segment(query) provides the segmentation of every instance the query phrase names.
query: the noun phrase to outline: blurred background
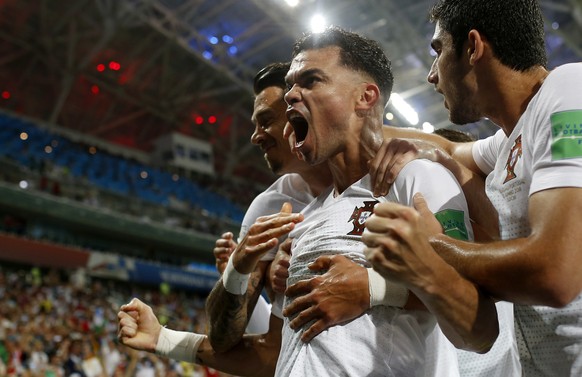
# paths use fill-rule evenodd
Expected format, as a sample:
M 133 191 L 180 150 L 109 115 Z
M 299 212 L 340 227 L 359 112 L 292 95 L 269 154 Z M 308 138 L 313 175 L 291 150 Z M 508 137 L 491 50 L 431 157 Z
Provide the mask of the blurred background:
M 413 127 L 428 132 L 444 128 L 461 129 L 478 139 L 491 135 L 496 128 L 487 119 L 461 127 L 451 125 L 442 99 L 425 80 L 433 58 L 429 44 L 434 29 L 425 16 L 433 1 L 383 0 L 18 0 L 0 0 L 0 376 L 166 376 L 212 376 L 218 372 L 131 351 L 116 344 L 116 311 L 134 295 L 153 305 L 161 321 L 176 329 L 204 332 L 204 299 L 218 277 L 211 252 L 216 238 L 225 231 L 237 232 L 250 200 L 276 179 L 263 162 L 262 153 L 251 145 L 252 79 L 257 70 L 272 61 L 289 61 L 292 42 L 305 31 L 337 25 L 379 40 L 392 60 L 396 79 L 393 96 L 386 109 L 385 124 L 397 127 Z M 582 0 L 554 0 L 541 2 L 545 17 L 550 68 L 582 59 Z

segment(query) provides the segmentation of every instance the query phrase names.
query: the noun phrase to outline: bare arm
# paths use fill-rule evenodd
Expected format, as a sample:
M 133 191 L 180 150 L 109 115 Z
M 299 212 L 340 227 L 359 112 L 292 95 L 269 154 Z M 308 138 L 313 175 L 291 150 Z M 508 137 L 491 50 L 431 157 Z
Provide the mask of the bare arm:
M 326 255 L 320 257 L 308 267 L 313 271 L 321 271 L 322 274 L 309 279 L 302 280 L 288 287 L 284 294 L 290 297 L 294 297 L 293 301 L 283 309 L 283 314 L 287 317 L 294 317 L 289 324 L 291 329 L 301 328 L 309 322 L 314 321 L 303 333 L 301 338 L 303 342 L 308 342 L 323 331 L 333 326 L 350 321 L 360 316 L 370 308 L 371 295 L 369 287 L 369 277 L 367 269 L 342 255 Z M 424 305 L 414 294 L 410 294 L 403 308 L 410 310 L 428 310 Z M 380 303 L 372 303 L 372 305 L 389 305 L 384 302 Z
M 217 282 L 207 299 L 206 306 L 209 324 L 209 339 L 215 351 L 220 352 L 225 352 L 239 342 L 242 337 L 259 295 L 264 285 L 268 262 L 259 262 L 261 257 L 268 251 L 277 246 L 279 238 L 292 230 L 295 223 L 302 220 L 302 215 L 291 213 L 291 205 L 286 202 L 280 213 L 259 218 L 249 229 L 248 233 L 237 246 L 231 257 L 235 271 L 240 274 L 250 274 L 247 291 L 241 294 L 234 294 L 227 291 L 223 283 L 225 275 Z
M 235 250 L 237 245 L 235 241 L 233 240 L 234 236 L 232 232 L 226 232 L 221 235 L 221 237 L 215 241 L 215 246 L 213 250 L 213 254 L 215 257 L 215 265 L 218 272 L 222 275 L 230 257 L 230 256 Z
M 529 217 L 532 234 L 528 237 L 485 244 L 475 244 L 460 242 L 437 235 L 431 242 L 436 251 L 462 274 L 480 286 L 496 298 L 522 304 L 561 307 L 566 305 L 582 292 L 582 275 L 579 270 L 582 263 L 582 253 L 580 249 L 582 238 L 578 223 L 582 209 L 582 188 L 558 188 L 534 193 L 529 200 Z
M 406 129 L 391 127 L 383 127 L 385 140 L 374 159 L 369 162 L 370 173 L 373 178 L 374 195 L 379 196 L 386 195 L 391 185 L 402 168 L 413 159 L 423 158 L 440 163 L 451 171 L 461 186 L 469 207 L 469 212 L 472 220 L 476 225 L 476 235 L 482 238 L 477 240 L 499 239 L 499 228 L 497 212 L 485 194 L 485 176 L 477 166 L 472 155 L 472 147 L 474 143 L 455 143 L 437 135 Z
M 218 353 L 213 350 L 208 341 L 203 342 L 198 350 L 196 357 L 196 362 L 221 371 L 227 373 L 239 376 L 260 376 L 269 377 L 274 375 L 276 365 L 281 345 L 281 334 L 283 321 L 275 316 L 271 316 L 268 333 L 259 335 L 244 335 L 242 340 L 228 351 L 222 353 Z
M 219 352 L 223 352 L 229 349 L 240 341 L 244 333 L 249 320 L 264 285 L 265 275 L 268 266 L 268 262 L 260 262 L 252 273 L 249 282 L 246 294 L 241 295 L 237 295 L 227 292 L 222 282 L 222 277 L 217 283 L 207 298 L 206 309 L 209 316 L 209 336 L 214 349 Z
M 179 361 L 195 362 L 227 373 L 231 373 L 240 376 L 273 376 L 279 352 L 281 341 L 282 320 L 272 315 L 269 322 L 269 332 L 261 335 L 245 335 L 242 340 L 227 352 L 221 353 L 214 352 L 206 335 L 189 333 L 191 343 L 197 338 L 198 345 L 194 348 L 188 350 L 196 355 L 183 351 L 169 353 L 167 357 L 180 355 Z M 151 307 L 137 299 L 133 299 L 130 303 L 121 307 L 118 314 L 119 322 L 119 328 L 118 339 L 125 345 L 135 350 L 140 350 L 152 353 L 157 349 L 162 328 Z M 165 339 L 166 344 L 174 344 L 169 347 L 175 347 L 174 339 Z M 184 347 L 188 342 L 180 342 L 180 347 Z
M 366 222 L 366 230 L 362 238 L 367 247 L 365 252 L 368 259 L 377 271 L 385 277 L 405 284 L 424 304 L 436 318 L 444 334 L 458 348 L 481 352 L 488 351 L 497 337 L 499 330 L 494 300 L 482 294 L 473 283 L 465 279 L 451 266 L 435 253 L 428 241 L 428 235 L 440 226 L 427 207 L 425 202 L 417 195 L 414 202 L 417 209 L 394 203 L 380 203 L 375 207 L 374 214 Z M 426 222 L 427 218 L 435 221 Z

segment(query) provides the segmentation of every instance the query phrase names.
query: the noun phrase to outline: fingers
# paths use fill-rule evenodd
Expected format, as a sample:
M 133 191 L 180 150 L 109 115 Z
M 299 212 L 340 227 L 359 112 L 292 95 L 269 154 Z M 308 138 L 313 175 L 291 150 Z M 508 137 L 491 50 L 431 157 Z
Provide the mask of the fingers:
M 290 255 L 285 252 L 284 248 L 285 244 L 290 244 L 287 239 L 281 246 L 277 255 L 271 267 L 271 281 L 272 289 L 277 293 L 283 294 L 285 292 L 287 279 L 289 276 L 288 269 L 290 265 L 289 261 Z
M 301 337 L 301 340 L 306 343 L 310 341 L 315 337 L 325 330 L 331 327 L 333 324 L 329 323 L 323 319 L 319 319 L 314 323 L 307 329 L 305 330 Z
M 314 262 L 309 265 L 308 266 L 309 269 L 313 271 L 325 270 L 329 269 L 332 264 L 332 260 L 334 257 L 334 255 L 324 255 L 326 256 L 321 256 L 317 258 Z
M 386 195 L 392 182 L 388 181 L 387 177 L 388 171 L 388 167 L 393 165 L 392 160 L 395 156 L 390 147 L 392 140 L 387 142 L 384 142 L 373 159 L 369 163 L 370 172 L 373 182 L 373 191 L 375 196 L 382 196 Z
M 420 158 L 419 153 L 419 147 L 410 140 L 402 139 L 390 139 L 383 142 L 374 159 L 369 162 L 370 172 L 373 182 L 373 191 L 375 196 L 385 196 L 399 173 L 407 163 L 415 159 Z
M 134 337 L 137 333 L 138 327 L 137 320 L 130 314 L 123 311 L 118 312 L 118 338 L 121 340 Z
M 415 209 L 419 212 L 421 217 L 428 216 L 433 216 L 432 212 L 429 208 L 427 203 L 422 193 L 418 192 L 414 195 L 413 200 L 413 204 Z
M 284 309 L 282 314 L 286 317 L 293 317 L 289 324 L 290 328 L 294 330 L 300 328 L 318 316 L 318 312 L 315 305 L 313 306 L 307 295 L 302 297 L 298 298 L 286 307 Z
M 135 311 L 139 312 L 145 305 L 142 301 L 137 298 L 132 298 L 132 300 L 127 304 L 121 306 L 120 309 L 122 311 L 127 312 L 131 311 Z
M 223 234 L 221 238 L 217 239 L 215 242 L 215 246 L 213 252 L 216 258 L 224 258 L 224 257 L 228 258 L 237 245 L 233 240 L 233 234 L 230 232 L 228 232 Z
M 284 213 L 291 214 L 292 212 L 292 206 L 290 202 L 284 202 L 281 209 L 280 213 Z
M 285 295 L 289 297 L 294 297 L 303 295 L 307 295 L 308 293 L 312 291 L 313 284 L 312 283 L 313 278 L 311 279 L 301 280 L 292 285 L 286 288 Z M 294 300 L 293 305 L 295 302 Z
M 251 247 L 258 244 L 271 241 L 289 233 L 290 231 L 294 229 L 296 223 L 303 221 L 303 215 L 299 213 L 292 213 L 292 207 L 290 203 L 284 203 L 279 213 L 274 215 L 260 217 L 249 229 L 247 236 L 244 241 L 246 245 Z M 277 245 L 275 244 L 271 244 L 271 248 Z
M 272 288 L 276 293 L 283 294 L 285 291 L 287 287 L 286 282 L 288 277 L 288 273 L 282 274 L 284 273 L 278 274 L 280 273 L 275 272 L 272 281 Z M 287 269 L 284 270 L 287 271 Z

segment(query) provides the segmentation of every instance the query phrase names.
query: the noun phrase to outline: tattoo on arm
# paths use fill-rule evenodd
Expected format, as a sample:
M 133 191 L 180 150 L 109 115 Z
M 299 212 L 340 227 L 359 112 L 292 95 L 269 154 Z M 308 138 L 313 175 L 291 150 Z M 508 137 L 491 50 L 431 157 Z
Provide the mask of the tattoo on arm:
M 224 352 L 231 348 L 241 340 L 250 317 L 255 306 L 264 284 L 266 267 L 265 263 L 261 262 L 252 274 L 249 280 L 249 285 L 246 294 L 242 295 L 235 295 L 230 293 L 225 290 L 222 280 L 219 280 L 208 297 L 206 306 L 209 324 L 209 341 L 216 352 Z

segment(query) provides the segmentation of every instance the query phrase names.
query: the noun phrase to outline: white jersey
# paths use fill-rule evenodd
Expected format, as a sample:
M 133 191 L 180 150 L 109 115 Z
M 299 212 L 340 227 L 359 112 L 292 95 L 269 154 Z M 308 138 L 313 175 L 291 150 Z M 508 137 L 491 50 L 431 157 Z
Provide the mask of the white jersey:
M 493 346 L 487 353 L 483 354 L 461 350 L 457 350 L 460 377 L 518 377 L 522 375 L 518 349 L 515 334 L 513 304 L 506 302 L 498 302 L 496 305 L 499 323 L 499 335 Z
M 293 213 L 300 213 L 314 198 L 309 186 L 301 177 L 299 174 L 285 174 L 277 179 L 271 186 L 257 196 L 252 202 L 248 208 L 243 219 L 237 241 L 239 244 L 246 235 L 250 227 L 256 222 L 257 218 L 278 213 L 285 202 L 291 202 Z M 273 248 L 260 260 L 273 260 L 278 248 Z
M 364 247 L 361 238 L 365 222 L 376 203 L 390 201 L 412 206 L 413 195 L 417 192 L 423 193 L 431 210 L 436 213 L 446 231 L 469 240 L 472 235 L 466 202 L 459 186 L 449 171 L 437 164 L 424 160 L 415 160 L 406 165 L 399 175 L 386 197 L 374 198 L 370 188 L 370 176 L 365 177 L 348 188 L 340 195 L 334 196 L 332 187 L 325 191 L 303 211 L 305 220 L 297 225 L 290 235 L 293 239 L 291 264 L 288 285 L 315 275 L 306 266 L 321 255 L 342 254 L 362 265 L 369 267 L 363 253 Z M 303 343 L 300 339 L 305 327 L 295 332 L 289 328 L 289 318 L 285 318 L 282 345 L 276 372 L 278 376 L 434 376 L 434 366 L 426 363 L 426 340 L 435 327 L 435 318 L 428 312 L 403 310 L 395 307 L 378 306 L 370 309 L 361 316 L 346 324 L 335 326 L 323 332 L 308 343 Z
M 256 221 L 260 217 L 274 214 L 280 212 L 282 206 L 286 201 L 291 203 L 293 212 L 301 212 L 314 198 L 308 184 L 297 174 L 285 174 L 277 179 L 271 186 L 257 196 L 252 202 L 248 208 L 243 219 L 237 242 L 240 243 L 247 233 L 249 229 Z M 271 313 L 282 319 L 282 297 L 278 297 L 274 302 L 272 307 L 263 299 L 259 299 L 252 314 L 246 329 L 246 333 L 257 333 L 259 334 L 268 332 L 268 318 Z M 264 255 L 261 261 L 269 261 L 273 260 L 278 249 L 274 248 Z
M 528 204 L 529 196 L 539 191 L 559 187 L 582 187 L 582 97 L 579 92 L 582 85 L 582 63 L 563 65 L 551 72 L 536 95 L 532 99 L 511 135 L 507 137 L 501 130 L 490 138 L 476 142 L 473 148 L 473 156 L 480 169 L 488 175 L 486 183 L 487 194 L 499 214 L 501 239 L 512 239 L 529 236 L 530 232 L 528 217 Z M 582 294 L 569 305 L 561 309 L 538 306 L 515 305 L 516 331 L 524 376 L 563 376 L 582 377 Z

